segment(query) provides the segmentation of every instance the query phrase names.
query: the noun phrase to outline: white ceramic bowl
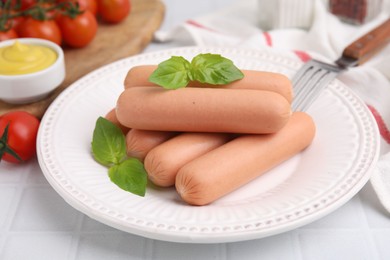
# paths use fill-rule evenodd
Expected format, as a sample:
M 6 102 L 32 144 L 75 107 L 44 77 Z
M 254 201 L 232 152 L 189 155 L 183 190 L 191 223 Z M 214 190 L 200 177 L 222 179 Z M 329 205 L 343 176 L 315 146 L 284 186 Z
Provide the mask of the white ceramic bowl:
M 0 42 L 0 48 L 11 45 L 17 40 L 23 44 L 41 45 L 53 49 L 57 54 L 57 59 L 52 65 L 44 69 L 33 73 L 17 75 L 0 75 L 0 99 L 8 103 L 15 104 L 22 104 L 34 102 L 44 98 L 61 84 L 65 77 L 65 67 L 64 54 L 62 48 L 56 44 L 50 41 L 36 38 L 20 38 L 16 39 L 8 40 Z

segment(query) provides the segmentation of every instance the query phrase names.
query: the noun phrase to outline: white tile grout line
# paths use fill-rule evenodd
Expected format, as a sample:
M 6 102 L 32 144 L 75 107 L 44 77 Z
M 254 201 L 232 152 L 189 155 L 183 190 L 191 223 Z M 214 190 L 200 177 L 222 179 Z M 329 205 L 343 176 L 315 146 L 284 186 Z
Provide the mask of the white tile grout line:
M 155 259 L 154 253 L 155 251 L 154 249 L 155 245 L 155 241 L 152 239 L 150 239 L 144 238 L 143 243 L 143 259 L 146 260 L 150 260 Z
M 303 259 L 302 250 L 302 248 L 299 237 L 300 235 L 301 230 L 298 228 L 291 231 L 290 232 L 290 238 L 293 244 L 294 255 L 294 259 L 301 260 L 299 259 Z
M 217 259 L 222 260 L 227 260 L 228 258 L 228 252 L 227 254 L 229 244 L 221 243 L 223 244 L 218 244 L 217 246 L 218 252 L 217 250 L 218 255 Z
M 72 240 L 68 255 L 68 259 L 71 260 L 76 259 L 79 248 L 80 241 L 81 237 L 83 224 L 85 219 L 85 215 L 84 214 L 79 212 L 77 217 L 77 221 L 74 229 L 72 233 Z
M 12 200 L 11 206 L 9 209 L 8 215 L 6 218 L 4 226 L 5 226 L 2 239 L 0 242 L 0 258 L 3 253 L 6 242 L 6 239 L 8 235 L 12 225 L 15 218 L 16 213 L 19 207 L 24 191 L 27 186 L 27 180 L 30 174 L 29 167 L 28 163 L 27 165 L 22 165 L 19 167 L 24 167 L 23 171 L 19 172 L 22 176 L 19 182 L 11 184 L 17 189 L 16 190 L 15 194 Z

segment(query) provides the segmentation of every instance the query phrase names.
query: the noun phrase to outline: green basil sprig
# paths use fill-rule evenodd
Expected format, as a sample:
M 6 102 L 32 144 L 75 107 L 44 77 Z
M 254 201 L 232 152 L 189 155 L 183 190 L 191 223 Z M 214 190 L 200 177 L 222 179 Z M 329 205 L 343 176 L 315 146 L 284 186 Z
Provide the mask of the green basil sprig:
M 243 73 L 234 65 L 232 61 L 218 54 L 213 54 L 207 53 L 205 54 L 200 54 L 194 57 L 191 62 L 180 56 L 172 56 L 171 58 L 160 63 L 155 71 L 149 76 L 149 81 L 161 86 L 166 89 L 176 89 L 186 87 L 190 81 L 197 81 L 202 83 L 206 83 L 214 85 L 220 85 L 227 84 L 240 79 L 244 77 Z
M 142 163 L 136 158 L 127 158 L 125 137 L 120 128 L 108 120 L 102 117 L 99 117 L 96 122 L 92 140 L 92 153 L 95 160 L 101 164 L 108 167 L 108 173 L 110 180 L 123 190 L 127 191 L 140 196 L 144 196 L 146 191 L 147 179 L 147 174 Z

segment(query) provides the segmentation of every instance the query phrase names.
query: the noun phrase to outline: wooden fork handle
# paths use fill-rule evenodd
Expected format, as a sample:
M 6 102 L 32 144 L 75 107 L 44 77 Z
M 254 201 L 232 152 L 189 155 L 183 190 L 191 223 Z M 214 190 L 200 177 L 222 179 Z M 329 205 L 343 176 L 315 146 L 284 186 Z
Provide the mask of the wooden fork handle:
M 358 39 L 345 48 L 342 55 L 345 57 L 350 58 L 354 60 L 357 60 L 357 64 L 362 64 L 383 47 L 390 41 L 390 18 L 383 23 Z

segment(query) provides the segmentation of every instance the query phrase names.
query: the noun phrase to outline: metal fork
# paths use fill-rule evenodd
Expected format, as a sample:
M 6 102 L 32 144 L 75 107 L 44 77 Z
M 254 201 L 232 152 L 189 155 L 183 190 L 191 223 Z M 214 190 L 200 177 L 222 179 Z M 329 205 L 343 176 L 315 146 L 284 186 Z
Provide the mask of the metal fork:
M 351 67 L 357 66 L 362 64 L 390 41 L 390 18 L 383 23 L 358 39 L 349 45 L 344 49 L 341 57 L 335 61 L 335 64 L 329 64 L 313 59 L 304 64 L 294 76 L 292 80 L 294 95 L 294 99 L 292 103 L 292 111 L 306 111 L 315 100 L 331 81 L 341 72 Z

